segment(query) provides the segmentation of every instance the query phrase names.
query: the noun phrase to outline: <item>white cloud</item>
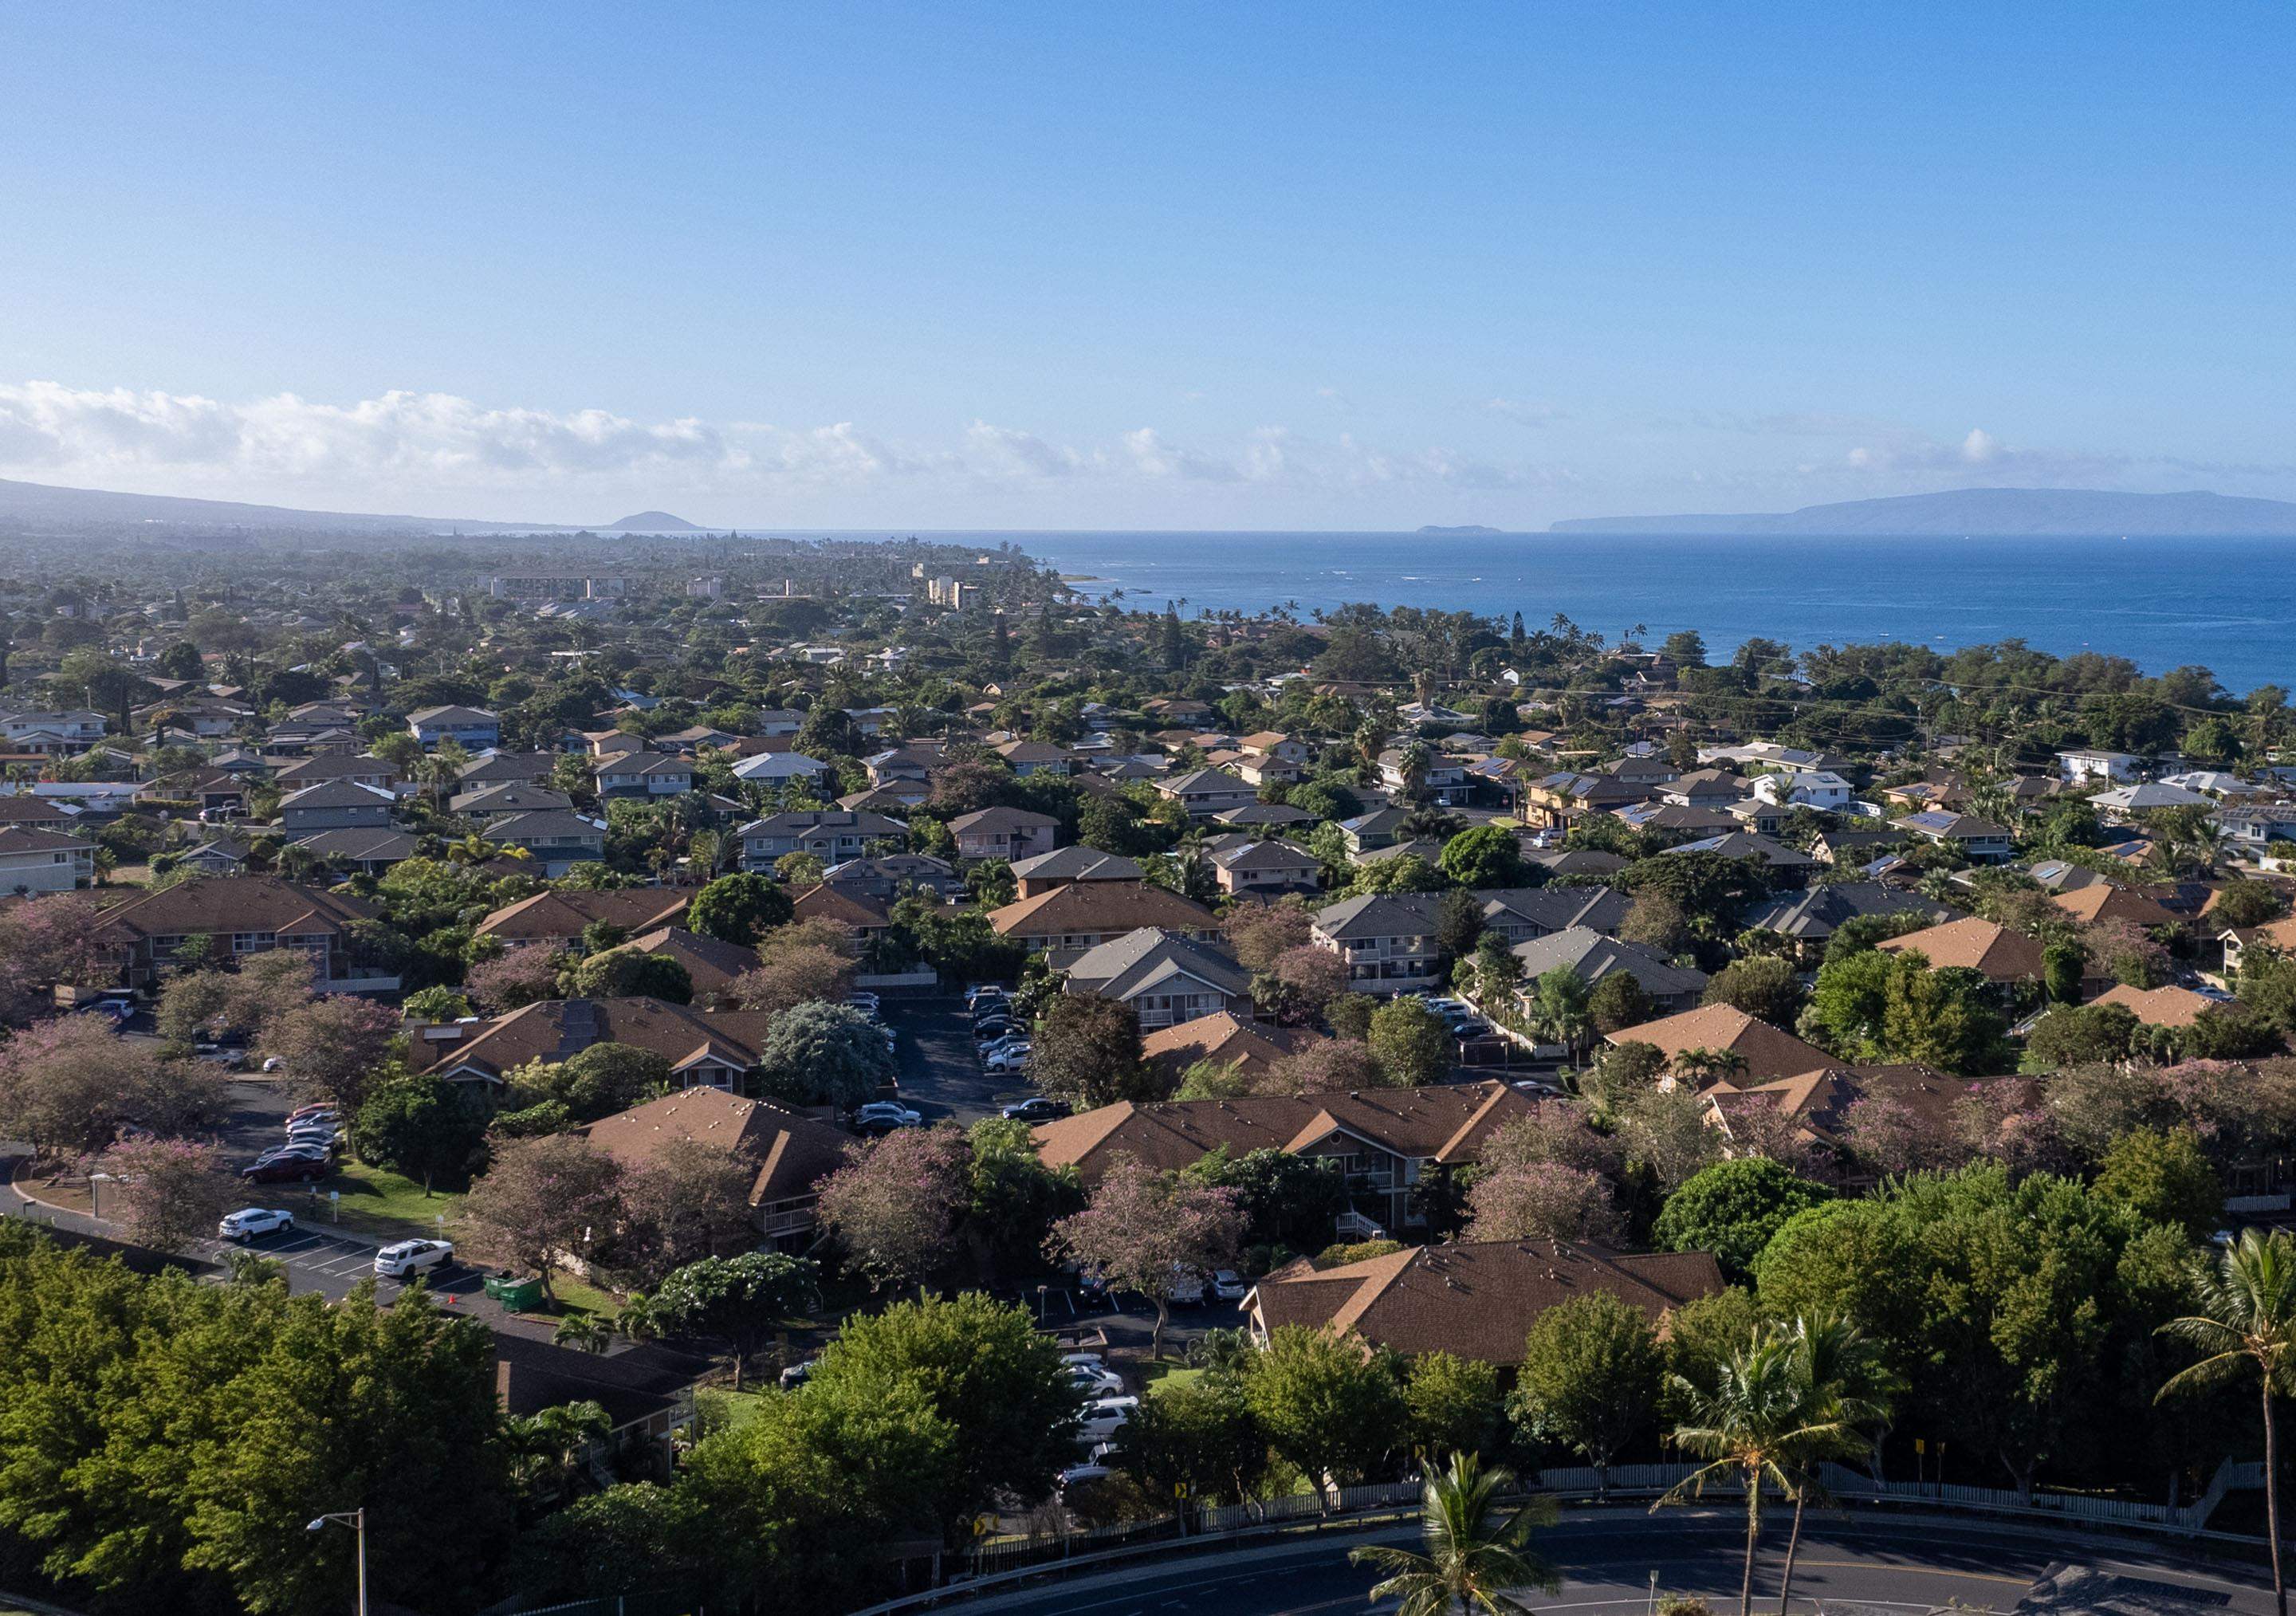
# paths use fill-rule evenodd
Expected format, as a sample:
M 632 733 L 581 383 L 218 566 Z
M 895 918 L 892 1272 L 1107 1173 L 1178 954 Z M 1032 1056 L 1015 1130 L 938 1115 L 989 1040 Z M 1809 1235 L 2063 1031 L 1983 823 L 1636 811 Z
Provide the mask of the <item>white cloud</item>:
M 663 504 L 686 496 L 766 506 L 774 513 L 964 509 L 966 500 L 1042 501 L 1063 487 L 1091 506 L 1187 509 L 1341 510 L 1388 488 L 1404 500 L 1414 488 L 1472 492 L 1554 487 L 1570 474 L 1441 446 L 1403 447 L 1367 442 L 1350 433 L 1318 439 L 1272 423 L 1228 439 L 1180 440 L 1147 423 L 1095 443 L 977 418 L 941 442 L 899 442 L 850 422 L 794 427 L 761 420 L 636 419 L 608 410 L 491 406 L 447 393 L 395 390 L 342 405 L 284 393 L 237 404 L 196 395 L 0 382 L 0 474 L 149 491 L 202 491 L 291 503 L 364 502 L 371 508 L 470 502 L 499 510 L 632 496 Z

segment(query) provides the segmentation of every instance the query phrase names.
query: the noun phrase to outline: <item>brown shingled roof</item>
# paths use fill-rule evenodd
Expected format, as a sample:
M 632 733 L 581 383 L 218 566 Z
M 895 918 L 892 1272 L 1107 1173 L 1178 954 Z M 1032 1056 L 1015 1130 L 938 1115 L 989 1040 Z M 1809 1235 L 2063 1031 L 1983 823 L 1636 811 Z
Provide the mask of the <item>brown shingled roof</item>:
M 692 894 L 659 888 L 636 888 L 607 890 L 555 890 L 543 892 L 490 913 L 478 924 L 476 935 L 495 937 L 507 942 L 574 939 L 592 923 L 603 923 L 636 933 L 681 923 Z
M 1919 952 L 1933 969 L 1966 968 L 1977 970 L 1992 980 L 2001 982 L 2039 980 L 2045 970 L 2041 946 L 2030 938 L 1980 917 L 1969 917 L 1882 940 L 1877 947 L 1887 952 Z
M 1410 1356 L 1439 1350 L 1496 1364 L 1520 1364 L 1528 1329 L 1547 1308 L 1599 1292 L 1629 1301 L 1657 1322 L 1686 1301 L 1719 1292 L 1724 1284 L 1715 1259 L 1707 1252 L 1633 1255 L 1573 1242 L 1529 1241 L 1460 1243 L 1414 1248 L 1317 1272 L 1292 1270 L 1263 1279 L 1247 1303 L 1263 1329 L 1292 1325 L 1353 1332 L 1370 1343 Z
M 2121 983 L 2098 997 L 2093 1003 L 2119 1005 L 2128 1009 L 2146 1025 L 2177 1028 L 2190 1027 L 2214 1001 L 2191 989 L 2171 985 L 2146 990 Z
M 1187 932 L 1210 930 L 1217 923 L 1212 910 L 1165 889 L 1126 882 L 1074 882 L 992 910 L 988 919 L 998 935 L 1024 937 L 1120 933 L 1150 926 Z
M 1182 1070 L 1205 1059 L 1253 1074 L 1261 1073 L 1289 1053 L 1296 1038 L 1283 1029 L 1251 1024 L 1226 1011 L 1144 1032 L 1142 1041 L 1144 1057 Z
M 1130 1154 L 1156 1169 L 1179 1169 L 1225 1144 L 1234 1156 L 1265 1147 L 1297 1153 L 1335 1133 L 1353 1135 L 1401 1157 L 1451 1163 L 1472 1162 L 1496 1128 L 1532 1112 L 1532 1103 L 1501 1081 L 1414 1088 L 1338 1091 L 1299 1096 L 1245 1096 L 1229 1100 L 1176 1101 L 1144 1104 L 1123 1102 L 1035 1127 L 1040 1157 L 1048 1166 L 1076 1165 L 1087 1183 L 1095 1181 L 1117 1155 Z
M 1726 1051 L 1741 1056 L 1747 1063 L 1745 1078 L 1757 1081 L 1796 1075 L 1838 1063 L 1833 1055 L 1729 1005 L 1710 1005 L 1612 1033 L 1607 1038 L 1612 1044 L 1638 1042 L 1654 1045 L 1671 1059 L 1694 1049 Z
M 650 1164 L 668 1144 L 691 1139 L 757 1169 L 748 1198 L 752 1207 L 795 1198 L 808 1193 L 817 1179 L 840 1166 L 853 1138 L 840 1129 L 760 1101 L 742 1098 L 711 1088 L 699 1087 L 671 1094 L 589 1124 L 585 1131 L 593 1145 L 627 1167 Z

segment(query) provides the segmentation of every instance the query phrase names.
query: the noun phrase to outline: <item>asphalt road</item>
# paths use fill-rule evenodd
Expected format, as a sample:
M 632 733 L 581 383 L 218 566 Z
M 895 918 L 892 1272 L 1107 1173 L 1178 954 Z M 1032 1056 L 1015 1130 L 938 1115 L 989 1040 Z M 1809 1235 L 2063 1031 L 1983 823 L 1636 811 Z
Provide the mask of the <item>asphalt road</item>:
M 2093 1565 L 2139 1581 L 2143 1608 L 2161 1616 L 2185 1611 L 2269 1612 L 2269 1581 L 2239 1569 L 2195 1564 L 2136 1544 L 1946 1521 L 1869 1518 L 1810 1522 L 1796 1563 L 1796 1609 L 1925 1612 L 1947 1608 L 2007 1612 L 2017 1606 L 2041 1574 L 2064 1563 Z M 1285 1616 L 1367 1610 L 1375 1573 L 1347 1564 L 1346 1550 L 1356 1543 L 1379 1541 L 1417 1546 L 1413 1530 L 1324 1538 L 1177 1563 L 1137 1564 L 1119 1571 L 979 1600 L 955 1609 L 1039 1616 Z M 1533 1610 L 1607 1616 L 1640 1616 L 1658 1593 L 1702 1595 L 1720 1612 L 1734 1609 L 1742 1567 L 1743 1516 L 1735 1510 L 1642 1511 L 1574 1511 L 1535 1542 L 1563 1577 L 1562 1589 L 1553 1596 L 1526 1589 L 1521 1596 Z M 1765 1533 L 1755 1606 L 1767 1616 L 1777 1609 L 1777 1571 L 1785 1539 L 1783 1520 Z

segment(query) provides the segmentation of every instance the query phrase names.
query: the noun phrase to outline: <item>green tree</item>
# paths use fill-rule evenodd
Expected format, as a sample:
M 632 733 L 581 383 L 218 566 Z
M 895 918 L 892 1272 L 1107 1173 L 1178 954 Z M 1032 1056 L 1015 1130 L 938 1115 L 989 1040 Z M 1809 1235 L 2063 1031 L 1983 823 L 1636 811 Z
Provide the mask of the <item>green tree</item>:
M 350 1133 L 360 1160 L 421 1181 L 428 1196 L 439 1178 L 458 1184 L 465 1178 L 482 1149 L 488 1115 L 485 1106 L 472 1103 L 458 1086 L 428 1074 L 400 1079 L 381 1086 L 361 1107 Z
M 1467 890 L 1513 888 L 1531 884 L 1521 844 L 1513 831 L 1503 824 L 1490 824 L 1464 830 L 1447 841 L 1438 857 L 1439 869 L 1456 885 Z
M 2202 1240 L 2219 1226 L 2224 1211 L 2224 1186 L 2193 1128 L 2182 1127 L 2172 1129 L 2139 1128 L 2117 1137 L 2105 1154 L 2095 1187 L 2099 1197 L 2128 1206 L 2141 1218 L 2181 1228 L 2192 1240 Z
M 1531 1532 L 1554 1520 L 1554 1501 L 1538 1497 L 1502 1518 L 1497 1498 L 1514 1485 L 1514 1477 L 1502 1466 L 1485 1470 L 1472 1453 L 1454 1453 L 1446 1470 L 1425 1480 L 1423 1505 L 1423 1554 L 1382 1544 L 1352 1549 L 1350 1562 L 1372 1566 L 1387 1574 L 1369 1595 L 1374 1603 L 1396 1600 L 1397 1616 L 1448 1616 L 1455 1611 L 1497 1615 L 1531 1611 L 1505 1590 L 1529 1586 L 1553 1595 L 1562 1586 L 1555 1569 L 1527 1547 Z
M 2223 1384 L 2254 1370 L 2259 1378 L 2267 1497 L 2267 1523 L 2276 1605 L 2281 1616 L 2287 1611 L 2277 1497 L 2276 1430 L 2272 1399 L 2276 1382 L 2286 1382 L 2296 1357 L 2296 1243 L 2283 1230 L 2267 1235 L 2250 1227 L 2200 1280 L 2200 1312 L 2165 1322 L 2160 1331 L 2207 1355 L 2170 1377 L 2161 1388 L 2155 1401 L 2177 1393 Z
M 1605 1036 L 1644 1024 L 1655 1017 L 1655 1005 L 1647 991 L 1630 972 L 1621 970 L 1606 973 L 1595 985 L 1587 1005 L 1587 1016 L 1595 1032 Z
M 1251 1411 L 1242 1381 L 1234 1373 L 1216 1371 L 1177 1383 L 1167 1381 L 1143 1399 L 1132 1420 L 1119 1432 L 1119 1460 L 1160 1497 L 1181 1496 L 1201 1503 L 1221 1498 L 1241 1504 L 1259 1495 L 1267 1480 L 1269 1465 L 1267 1440 Z
M 1591 1011 L 1593 991 L 1584 977 L 1568 965 L 1555 965 L 1538 977 L 1530 1005 L 1531 1021 L 1540 1036 L 1562 1046 L 1573 1062 L 1594 1027 Z
M 819 1307 L 817 1265 L 811 1259 L 777 1252 L 754 1251 L 735 1256 L 702 1258 L 670 1272 L 648 1296 L 651 1321 L 660 1331 L 721 1339 L 726 1341 L 733 1356 L 735 1390 L 740 1390 L 745 1365 L 788 1320 Z
M 1496 1366 L 1445 1351 L 1432 1351 L 1412 1358 L 1404 1378 L 1403 1394 L 1408 1418 L 1409 1441 L 1414 1449 L 1428 1458 L 1443 1452 L 1479 1453 L 1488 1447 L 1499 1426 L 1503 1409 Z
M 668 954 L 643 953 L 627 946 L 586 956 L 570 973 L 570 997 L 650 997 L 673 1004 L 690 1004 L 694 992 L 691 975 L 685 964 Z
M 1807 1500 L 1815 1493 L 1823 1497 L 1816 1467 L 1823 1459 L 1852 1457 L 1862 1448 L 1868 1432 L 1887 1423 L 1890 1400 L 1901 1384 L 1875 1345 L 1844 1318 L 1824 1315 L 1797 1317 L 1785 1331 L 1804 1417 L 1803 1440 L 1788 1447 L 1788 1461 L 1796 1482 L 1792 1491 L 1794 1512 L 1780 1584 L 1779 1616 L 1786 1616 Z
M 1142 1060 L 1137 1013 L 1127 1003 L 1089 993 L 1062 993 L 1053 998 L 1038 1023 L 1033 1041 L 1029 1076 L 1043 1091 L 1084 1111 L 1123 1100 L 1141 1101 L 1162 1098 L 1166 1085 Z
M 1006 1491 L 1026 1501 L 1042 1498 L 1061 1469 L 1073 1462 L 1078 1399 L 1053 1338 L 1038 1332 L 1029 1311 L 970 1292 L 950 1301 L 933 1299 L 898 1304 L 877 1315 L 853 1317 L 825 1349 L 804 1391 L 806 1399 L 824 1392 L 867 1401 L 908 1387 L 922 1392 L 925 1406 L 951 1432 L 949 1468 L 934 1481 L 929 1504 L 950 1543 L 963 1542 L 971 1519 Z
M 764 932 L 788 923 L 794 913 L 789 894 L 764 875 L 750 874 L 721 875 L 699 890 L 688 908 L 686 924 L 697 933 L 742 946 L 753 946 Z
M 761 1046 L 758 1081 L 760 1093 L 767 1097 L 800 1105 L 827 1104 L 848 1110 L 865 1103 L 894 1079 L 898 1064 L 875 1021 L 861 1012 L 847 1005 L 812 1000 L 783 1012 L 771 1022 Z
M 1702 1169 L 1669 1197 L 1652 1229 L 1653 1240 L 1666 1251 L 1712 1251 L 1726 1276 L 1743 1277 L 1778 1229 L 1794 1214 L 1832 1198 L 1830 1189 L 1802 1178 L 1768 1157 L 1752 1156 L 1721 1161 Z
M 1390 1357 L 1370 1350 L 1358 1336 L 1279 1325 L 1245 1379 L 1247 1398 L 1272 1447 L 1308 1478 L 1328 1501 L 1328 1488 L 1358 1480 L 1407 1438 L 1409 1415 Z
M 1792 1028 L 1800 1013 L 1802 992 L 1792 961 L 1780 957 L 1756 957 L 1735 960 L 1710 980 L 1702 1002 L 1707 1005 L 1728 1005 L 1776 1027 Z
M 1671 1444 L 1707 1462 L 1660 1499 L 1652 1509 L 1702 1496 L 1707 1484 L 1733 1475 L 1745 1489 L 1747 1525 L 1739 1616 L 1751 1616 L 1763 1491 L 1773 1485 L 1785 1497 L 1795 1497 L 1799 1484 L 1794 1464 L 1845 1430 L 1837 1410 L 1812 1406 L 1791 1343 L 1774 1331 L 1759 1334 L 1721 1366 L 1716 1386 L 1710 1390 L 1683 1381 L 1671 1387 L 1688 1412 L 1669 1435 Z
M 1596 1291 L 1550 1308 L 1537 1317 L 1527 1337 L 1521 1367 L 1508 1408 L 1516 1423 L 1527 1436 L 1560 1441 L 1580 1452 L 1595 1469 L 1606 1491 L 1608 1470 L 1618 1453 L 1647 1430 L 1656 1413 L 1666 1359 L 1645 1312 L 1608 1292 Z
M 1452 1057 L 1451 1038 L 1442 1021 L 1417 997 L 1400 996 L 1377 1006 L 1370 1015 L 1367 1042 L 1391 1086 L 1421 1087 L 1442 1083 L 1449 1074 Z

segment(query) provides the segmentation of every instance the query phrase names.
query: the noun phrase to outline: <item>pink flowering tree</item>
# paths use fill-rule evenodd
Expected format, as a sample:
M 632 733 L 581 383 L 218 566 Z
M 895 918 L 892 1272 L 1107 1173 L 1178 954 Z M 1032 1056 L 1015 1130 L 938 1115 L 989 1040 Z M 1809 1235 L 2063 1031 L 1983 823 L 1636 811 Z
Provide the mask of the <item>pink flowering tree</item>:
M 1255 988 L 1274 1013 L 1287 1025 L 1306 1025 L 1316 1020 L 1332 1001 L 1349 990 L 1349 965 L 1337 953 L 1309 944 L 1288 948 L 1275 958 L 1265 977 L 1255 981 Z
M 1495 1130 L 1482 1151 L 1482 1165 L 1492 1172 L 1549 1162 L 1605 1177 L 1615 1176 L 1622 1167 L 1622 1151 L 1615 1137 L 1596 1132 L 1589 1124 L 1586 1107 L 1577 1101 L 1557 1098 L 1536 1102 L 1529 1113 Z
M 971 1153 L 964 1134 L 953 1128 L 897 1130 L 853 1152 L 848 1164 L 820 1182 L 817 1218 L 851 1262 L 878 1287 L 899 1288 L 922 1281 L 947 1264 L 956 1227 L 969 1202 Z
M 1367 1044 L 1358 1039 L 1319 1039 L 1272 1063 L 1266 1073 L 1251 1086 L 1257 1093 L 1292 1095 L 1386 1087 L 1386 1076 Z
M 1471 1219 L 1465 1236 L 1472 1241 L 1549 1240 L 1611 1243 L 1620 1236 L 1621 1222 L 1606 1182 L 1596 1173 L 1549 1160 L 1519 1164 L 1485 1174 L 1470 1189 L 1467 1199 Z
M 277 1057 L 290 1079 L 338 1103 L 348 1112 L 357 1111 L 381 1079 L 381 1070 L 398 1054 L 401 1023 L 397 1013 L 383 1005 L 346 994 L 320 997 L 271 1016 L 263 1028 L 258 1046 L 266 1058 Z
M 0 1136 L 28 1140 L 41 1157 L 58 1163 L 94 1155 L 111 1144 L 123 1123 L 133 1120 L 162 1133 L 187 1131 L 213 1120 L 221 1088 L 211 1070 L 193 1062 L 165 1062 L 152 1045 L 120 1039 L 105 1023 L 84 1015 L 40 1021 L 0 1046 Z
M 109 976 L 92 936 L 86 905 L 65 895 L 29 899 L 0 909 L 0 1021 L 18 1026 L 36 1016 L 49 1001 L 48 988 L 57 985 L 86 987 L 100 985 Z
M 557 1134 L 512 1142 L 499 1148 L 488 1170 L 475 1180 L 463 1205 L 463 1219 L 480 1245 L 537 1275 L 550 1297 L 554 1261 L 562 1254 L 580 1251 L 591 1242 L 608 1236 L 620 1222 L 619 1164 L 575 1134 Z
M 1160 1356 L 1171 1297 L 1189 1271 L 1201 1277 L 1234 1253 L 1244 1224 L 1235 1192 L 1158 1171 L 1128 1154 L 1111 1164 L 1083 1210 L 1054 1225 L 1046 1248 L 1056 1259 L 1070 1260 L 1094 1271 L 1111 1288 L 1136 1292 L 1154 1302 L 1158 1314 L 1152 1339 L 1152 1357 Z
M 181 1251 L 214 1230 L 217 1220 L 236 1196 L 215 1146 L 208 1144 L 147 1136 L 112 1144 L 95 1161 L 94 1170 L 106 1175 L 111 1194 L 102 1201 L 104 1213 L 135 1244 L 167 1251 Z
M 472 965 L 466 973 L 464 989 L 472 1002 L 489 1014 L 500 1014 L 526 1005 L 557 997 L 559 975 L 567 960 L 562 951 L 537 944 L 512 948 Z

